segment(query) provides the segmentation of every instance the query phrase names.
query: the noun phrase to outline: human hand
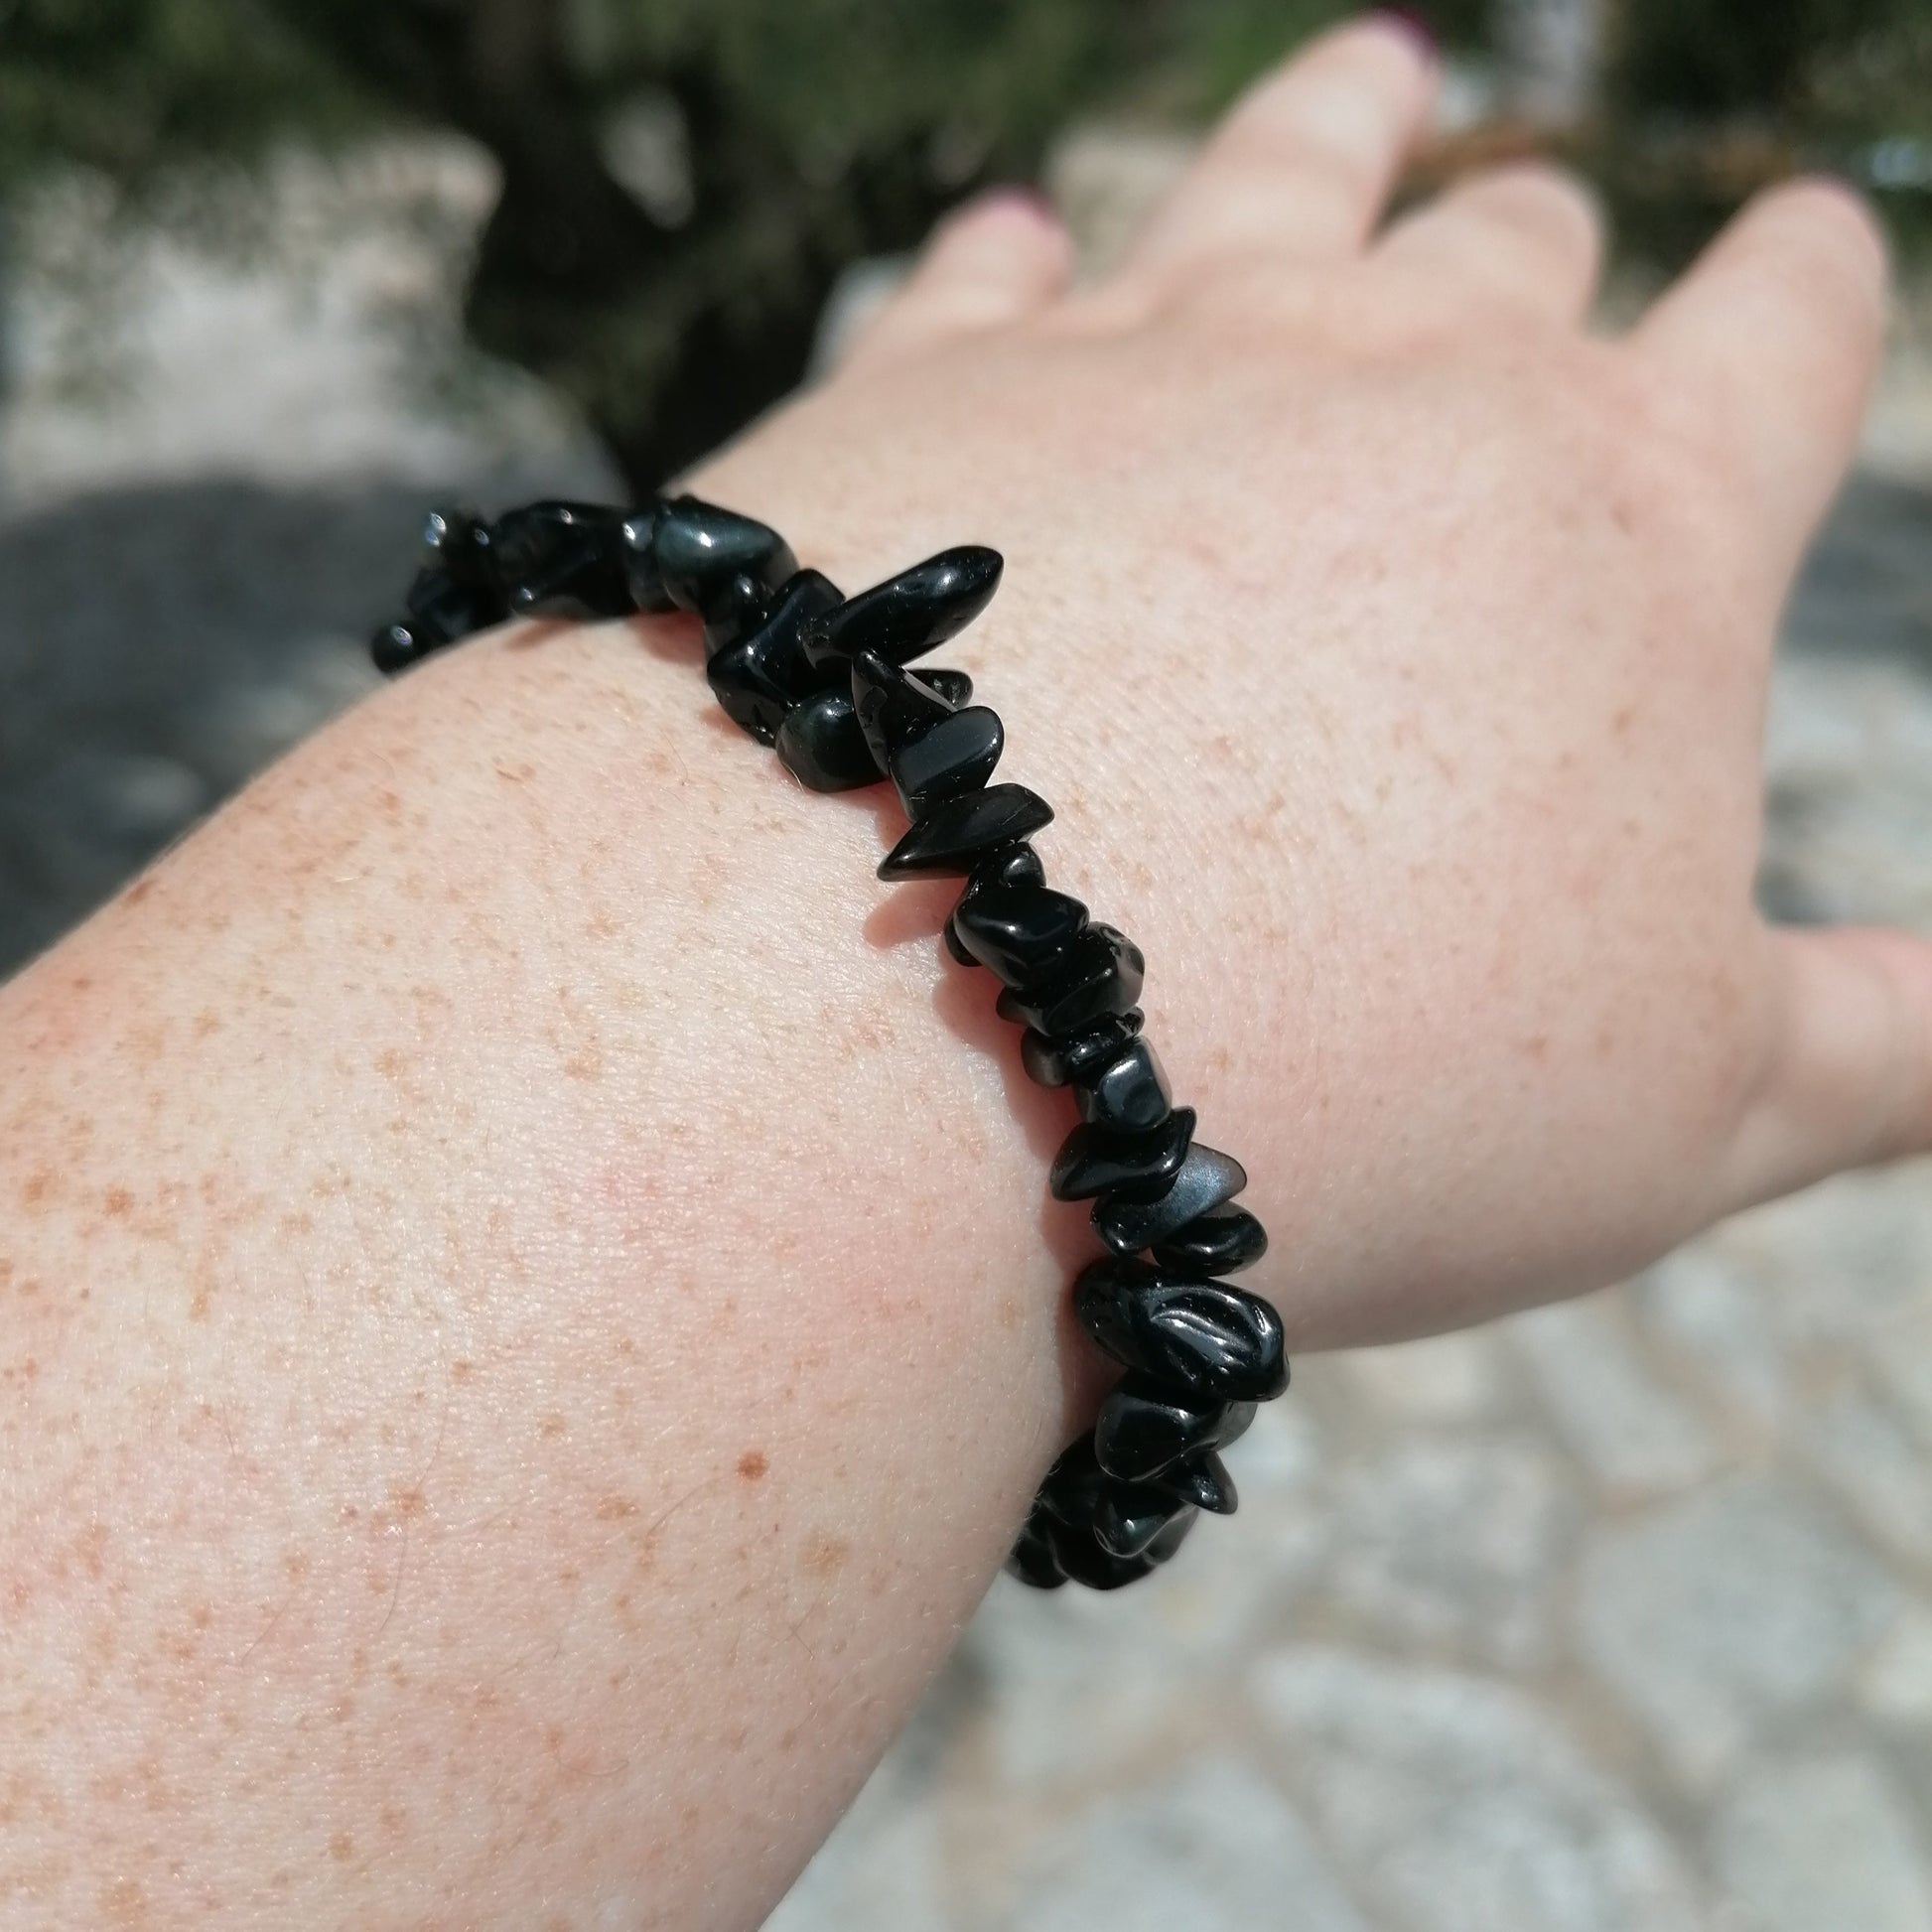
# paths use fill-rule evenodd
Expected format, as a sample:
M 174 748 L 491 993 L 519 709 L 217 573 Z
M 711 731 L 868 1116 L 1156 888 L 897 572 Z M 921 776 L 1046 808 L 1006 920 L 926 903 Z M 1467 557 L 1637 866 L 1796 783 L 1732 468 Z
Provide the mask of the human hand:
M 1774 931 L 1750 898 L 1761 824 L 1761 719 L 1773 630 L 1796 565 L 1848 463 L 1884 330 L 1884 250 L 1861 205 L 1829 183 L 1796 183 L 1761 197 L 1621 341 L 1586 332 L 1600 244 L 1587 197 L 1548 168 L 1484 173 L 1376 234 L 1378 215 L 1435 91 L 1430 59 L 1401 25 L 1369 19 L 1321 40 L 1238 108 L 1117 272 L 1073 290 L 1065 236 L 1041 209 L 1002 197 L 957 217 L 832 380 L 704 469 L 693 486 L 786 529 L 803 556 L 853 584 L 950 541 L 990 541 L 1008 553 L 1006 591 L 956 656 L 1009 721 L 1008 769 L 1056 801 L 1048 868 L 1145 945 L 1152 1024 L 1208 1139 L 1241 1150 L 1277 1243 L 1268 1270 L 1295 1345 L 1348 1344 L 1444 1328 L 1617 1278 L 1728 1211 L 1848 1166 L 1916 1152 L 1932 1140 L 1932 950 L 1896 933 Z M 942 894 L 902 929 L 936 930 Z

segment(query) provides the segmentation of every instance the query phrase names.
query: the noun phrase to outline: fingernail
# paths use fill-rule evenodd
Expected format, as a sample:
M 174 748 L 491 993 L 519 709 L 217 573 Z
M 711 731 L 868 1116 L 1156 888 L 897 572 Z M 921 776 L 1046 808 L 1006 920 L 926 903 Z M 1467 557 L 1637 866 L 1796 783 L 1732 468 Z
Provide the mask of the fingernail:
M 1428 60 L 1434 62 L 1440 59 L 1442 50 L 1440 38 L 1430 21 L 1422 11 L 1409 5 L 1391 5 L 1378 8 L 1371 17 L 1406 33 L 1418 46 Z
M 1037 188 L 1026 183 L 1002 183 L 984 190 L 975 198 L 974 205 L 979 209 L 1011 208 L 1025 211 L 1036 219 L 1057 224 L 1060 217 L 1051 203 Z

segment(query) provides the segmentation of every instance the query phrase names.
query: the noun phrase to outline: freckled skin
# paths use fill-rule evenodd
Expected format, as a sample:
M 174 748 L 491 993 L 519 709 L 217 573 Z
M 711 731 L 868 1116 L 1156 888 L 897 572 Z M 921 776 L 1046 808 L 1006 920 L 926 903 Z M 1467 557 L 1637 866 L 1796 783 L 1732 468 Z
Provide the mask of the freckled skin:
M 878 887 L 891 803 L 807 795 L 715 714 L 683 623 L 497 633 L 422 668 L 291 757 L 0 998 L 0 1923 L 150 1931 L 622 1924 L 662 1932 L 750 1932 L 866 1775 L 995 1570 L 1035 1483 L 1104 1382 L 1064 1294 L 1091 1236 L 1043 1187 L 1071 1104 L 1027 1085 L 987 984 L 941 959 L 942 895 Z M 1002 598 L 948 652 L 1008 719 L 1007 770 L 1053 801 L 1048 871 L 1146 948 L 1150 1026 L 1208 1139 L 1240 1152 L 1276 1243 L 1262 1276 L 1298 1348 L 1416 1334 L 1611 1279 L 1733 1204 L 1845 1162 L 1923 1147 L 1932 1079 L 1900 1030 L 1894 1093 L 1863 1092 L 1793 1020 L 1793 965 L 1751 913 L 1764 650 L 1792 560 L 1849 441 L 1875 335 L 1877 274 L 1844 198 L 1787 199 L 1783 299 L 1838 286 L 1841 336 L 1725 425 L 1694 380 L 1438 264 L 1235 245 L 1213 271 L 1129 274 L 1064 301 L 957 303 L 964 260 L 1039 266 L 1060 244 L 1011 207 L 957 229 L 850 368 L 691 480 L 784 529 L 803 557 L 852 587 L 965 538 L 1008 553 Z M 1428 95 L 1410 41 L 1386 26 L 1328 42 L 1319 71 L 1382 102 L 1393 153 Z M 1808 483 L 1777 522 L 1734 441 L 1829 391 L 1840 413 L 1779 476 Z M 1315 219 L 1345 174 L 1273 183 L 1245 217 Z M 1239 211 L 1250 165 L 1168 238 L 1189 246 Z M 1775 315 L 1748 307 L 1725 366 L 1771 352 Z

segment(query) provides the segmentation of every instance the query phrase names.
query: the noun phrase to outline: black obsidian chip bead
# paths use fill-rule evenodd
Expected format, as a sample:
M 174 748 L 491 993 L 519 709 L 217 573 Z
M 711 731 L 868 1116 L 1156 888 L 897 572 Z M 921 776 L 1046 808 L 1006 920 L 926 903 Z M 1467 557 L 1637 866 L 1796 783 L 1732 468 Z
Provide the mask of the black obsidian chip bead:
M 954 714 L 954 707 L 923 679 L 872 650 L 863 650 L 850 659 L 850 689 L 861 722 L 880 767 L 887 769 L 893 757 L 923 733 Z M 821 663 L 820 676 L 830 674 Z
M 1005 782 L 945 802 L 927 816 L 913 823 L 878 867 L 878 876 L 887 881 L 927 874 L 969 874 L 983 854 L 995 848 L 1027 839 L 1052 821 L 1052 810 L 1043 799 L 1023 785 Z
M 1131 1255 L 1162 1241 L 1201 1213 L 1230 1199 L 1247 1185 L 1247 1174 L 1238 1160 L 1197 1142 L 1189 1150 L 1169 1190 L 1154 1200 L 1135 1200 L 1120 1195 L 1097 1201 L 1092 1220 L 1097 1234 L 1116 1254 Z
M 1253 1422 L 1256 1406 L 1251 1402 L 1217 1403 L 1181 1397 L 1152 1377 L 1132 1373 L 1104 1400 L 1094 1435 L 1095 1457 L 1106 1473 L 1134 1483 L 1151 1479 L 1173 1464 L 1204 1449 L 1221 1449 L 1239 1438 Z
M 940 553 L 856 596 L 819 621 L 807 642 L 816 662 L 852 657 L 869 649 L 897 664 L 905 664 L 959 632 L 982 612 L 997 590 L 1004 563 L 1000 553 L 983 546 L 960 546 Z
M 1142 1030 L 1143 1015 L 1137 1008 L 1121 1014 L 1110 1014 L 1061 1041 L 1031 1028 L 1022 1037 L 1022 1061 L 1031 1078 L 1042 1086 L 1060 1087 L 1083 1075 L 1088 1068 L 1102 1063 Z
M 1005 1566 L 1009 1574 L 1033 1588 L 1051 1589 L 1061 1587 L 1068 1580 L 1060 1567 L 1048 1535 L 1030 1519 L 1014 1545 Z
M 966 672 L 939 667 L 923 666 L 918 674 L 922 681 L 934 690 L 949 704 L 956 709 L 966 706 L 971 700 L 974 686 L 971 678 Z
M 1195 1120 L 1194 1109 L 1174 1108 L 1159 1126 L 1147 1134 L 1123 1137 L 1083 1124 L 1070 1131 L 1051 1168 L 1048 1187 L 1056 1198 L 1068 1201 L 1102 1196 L 1147 1199 L 1165 1192 L 1185 1161 Z
M 664 593 L 677 607 L 697 614 L 709 623 L 745 600 L 747 592 L 738 580 L 747 579 L 757 591 L 769 598 L 798 570 L 790 547 L 773 529 L 754 519 L 686 495 L 663 502 L 656 512 L 650 532 L 650 551 Z
M 1008 986 L 1035 983 L 1057 964 L 1068 946 L 1087 925 L 1087 908 L 1078 900 L 1038 883 L 1008 884 L 975 869 L 952 916 L 961 943 L 976 962 L 987 967 Z
M 1102 1548 L 1090 1529 L 1078 1529 L 1050 1520 L 1043 1527 L 1046 1540 L 1064 1577 L 1086 1587 L 1101 1591 L 1121 1588 L 1153 1573 L 1173 1550 L 1172 1544 L 1159 1556 L 1151 1548 L 1135 1557 L 1121 1558 Z
M 807 620 L 838 602 L 838 589 L 818 572 L 807 570 L 788 578 L 766 620 L 754 630 L 717 650 L 707 658 L 706 678 L 723 709 L 750 734 L 763 744 L 772 744 L 788 710 L 811 692 L 813 674 L 802 653 L 800 636 Z
M 488 522 L 473 506 L 461 505 L 432 508 L 425 520 L 423 538 L 425 566 L 445 571 L 453 581 L 467 589 L 486 595 L 500 605 L 506 602 L 496 574 L 494 551 Z
M 655 529 L 664 504 L 660 501 L 632 512 L 620 526 L 621 553 L 628 588 L 637 611 L 652 615 L 664 615 L 679 608 L 665 584 L 654 550 Z
M 1238 1505 L 1238 1494 L 1232 1478 L 1221 1459 L 1215 1452 L 1208 1450 L 1184 1458 L 1167 1468 L 1154 1480 L 1153 1485 L 1199 1509 L 1215 1514 L 1228 1515 L 1235 1513 Z
M 917 820 L 928 816 L 941 804 L 984 787 L 992 776 L 1004 749 L 1004 728 L 997 714 L 988 707 L 971 706 L 953 713 L 901 748 L 889 759 L 888 768 L 908 819 Z
M 1076 1104 L 1084 1122 L 1111 1134 L 1129 1135 L 1150 1132 L 1161 1124 L 1172 1108 L 1172 1091 L 1157 1051 L 1143 1035 L 1129 1039 L 1115 1057 L 1085 1071 L 1082 1077 L 1072 1082 Z
M 1131 1558 L 1148 1552 L 1159 1537 L 1180 1517 L 1194 1514 L 1190 1507 L 1159 1494 L 1148 1485 L 1125 1485 L 1102 1494 L 1094 1519 L 1093 1536 L 1102 1549 L 1117 1558 Z M 1137 1505 L 1130 1497 L 1144 1494 L 1149 1500 Z
M 961 941 L 957 931 L 954 916 L 949 914 L 942 929 L 942 934 L 947 953 L 960 965 L 970 968 L 977 967 L 980 963 Z
M 776 733 L 775 748 L 782 762 L 806 787 L 823 792 L 839 792 L 879 782 L 883 778 L 856 715 L 849 691 L 833 688 L 804 699 L 786 714 Z
M 622 511 L 610 506 L 550 498 L 504 512 L 490 525 L 489 544 L 494 575 L 507 592 L 509 608 L 514 615 L 589 621 L 626 615 L 636 607 L 625 575 L 621 536 Z
M 1241 1290 L 1179 1276 L 1132 1260 L 1106 1259 L 1087 1266 L 1074 1284 L 1075 1315 L 1089 1336 L 1115 1360 L 1196 1400 L 1269 1402 L 1285 1392 L 1289 1377 L 1281 1318 L 1268 1303 Z
M 1179 1272 L 1217 1276 L 1234 1273 L 1253 1265 L 1267 1252 L 1268 1238 L 1262 1223 L 1249 1211 L 1230 1201 L 1203 1211 L 1152 1247 L 1155 1263 Z
M 1036 988 L 1010 988 L 999 997 L 1000 1015 L 1050 1036 L 1067 1036 L 1109 1014 L 1123 1013 L 1135 1007 L 1144 983 L 1145 963 L 1139 948 L 1112 926 L 1094 921 L 1069 946 L 1065 956 Z

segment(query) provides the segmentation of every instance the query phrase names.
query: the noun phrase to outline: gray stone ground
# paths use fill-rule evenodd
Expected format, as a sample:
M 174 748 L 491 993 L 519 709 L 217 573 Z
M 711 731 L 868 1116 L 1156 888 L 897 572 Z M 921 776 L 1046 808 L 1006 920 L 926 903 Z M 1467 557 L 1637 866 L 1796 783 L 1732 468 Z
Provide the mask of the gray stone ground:
M 1237 1523 L 1206 1525 L 1173 1574 L 1110 1599 L 997 1587 L 903 1739 L 771 1925 L 779 1932 L 1932 1932 L 1932 1177 L 1923 1166 L 1846 1179 L 1728 1225 L 1620 1291 L 1454 1338 L 1299 1364 L 1296 1389 L 1231 1455 L 1245 1500 Z M 150 296 L 152 356 L 132 429 L 63 403 L 30 355 L 0 450 L 0 968 L 42 945 L 265 759 L 370 684 L 355 642 L 407 559 L 416 511 L 431 483 L 495 495 L 602 483 L 594 455 L 523 395 L 456 426 L 401 407 L 373 313 L 397 258 L 345 265 L 323 309 L 176 260 Z M 1791 613 L 1772 710 L 1767 901 L 1788 917 L 1893 917 L 1932 930 L 1932 458 L 1923 350 L 1894 368 L 1871 440 L 1881 464 L 1850 490 Z

